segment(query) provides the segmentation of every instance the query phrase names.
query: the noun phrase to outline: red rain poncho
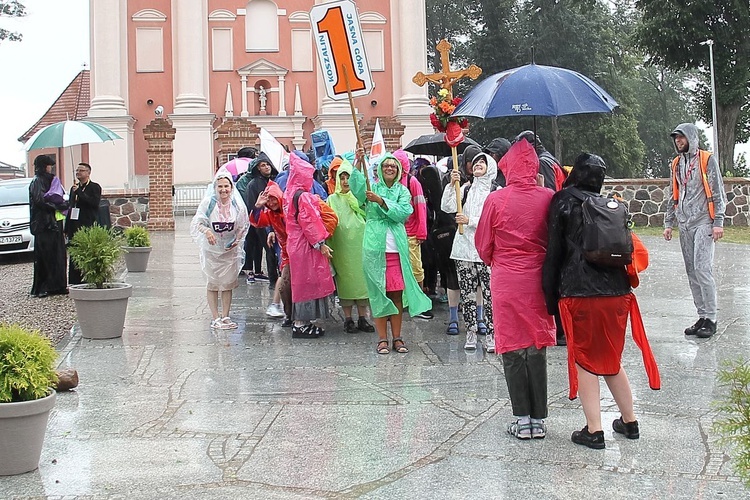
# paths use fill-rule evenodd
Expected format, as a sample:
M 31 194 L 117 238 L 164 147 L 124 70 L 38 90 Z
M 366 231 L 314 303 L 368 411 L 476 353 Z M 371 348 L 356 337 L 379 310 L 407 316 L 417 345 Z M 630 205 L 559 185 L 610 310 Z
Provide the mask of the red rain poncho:
M 535 185 L 539 162 L 533 147 L 526 141 L 517 141 L 500 161 L 499 167 L 505 175 L 507 183 L 506 187 L 490 194 L 486 201 L 475 235 L 475 242 L 479 255 L 485 264 L 491 266 L 491 288 L 496 351 L 502 353 L 534 346 L 538 348 L 556 345 L 554 318 L 548 315 L 542 288 L 542 267 L 545 257 L 547 241 L 547 213 L 554 191 Z

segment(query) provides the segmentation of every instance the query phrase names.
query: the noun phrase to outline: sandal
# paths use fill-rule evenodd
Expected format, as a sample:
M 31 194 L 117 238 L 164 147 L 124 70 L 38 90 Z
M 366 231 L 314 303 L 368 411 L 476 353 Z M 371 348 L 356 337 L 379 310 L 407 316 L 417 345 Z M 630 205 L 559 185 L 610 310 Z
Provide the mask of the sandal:
M 545 438 L 546 434 L 546 424 L 542 421 L 540 422 L 531 422 L 531 432 L 532 438 L 537 439 L 541 439 Z
M 507 433 L 521 440 L 528 440 L 532 438 L 532 431 L 531 433 L 532 425 L 530 422 L 525 424 L 521 424 L 519 420 L 510 423 L 507 428 Z
M 211 321 L 210 326 L 211 329 L 224 329 L 224 326 L 221 320 L 221 318 L 216 318 Z
M 376 350 L 378 354 L 389 354 L 390 352 L 389 344 L 387 340 L 380 340 L 377 344 Z
M 454 321 L 451 321 L 448 325 L 446 332 L 447 335 L 459 335 L 460 331 L 459 330 L 459 326 L 458 322 Z
M 238 325 L 229 318 L 231 317 L 225 317 L 221 319 L 221 323 L 224 325 L 223 329 L 234 329 L 238 328 Z
M 398 338 L 394 338 L 393 341 L 392 346 L 394 351 L 400 353 L 408 353 L 409 351 L 405 344 L 405 343 L 400 337 Z

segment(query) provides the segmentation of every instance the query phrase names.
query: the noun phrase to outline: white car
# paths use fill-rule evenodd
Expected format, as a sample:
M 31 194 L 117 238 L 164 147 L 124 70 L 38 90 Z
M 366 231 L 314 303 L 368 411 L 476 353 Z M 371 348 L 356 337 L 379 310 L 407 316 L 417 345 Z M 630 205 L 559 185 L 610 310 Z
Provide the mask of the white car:
M 30 231 L 29 188 L 31 177 L 0 181 L 0 255 L 16 253 L 31 252 L 34 248 L 34 238 Z

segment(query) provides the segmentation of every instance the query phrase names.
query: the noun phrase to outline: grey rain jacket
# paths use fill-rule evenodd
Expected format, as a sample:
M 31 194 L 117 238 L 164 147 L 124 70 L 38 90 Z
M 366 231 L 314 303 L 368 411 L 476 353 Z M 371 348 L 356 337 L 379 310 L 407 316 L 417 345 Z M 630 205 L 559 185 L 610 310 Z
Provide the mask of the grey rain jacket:
M 630 293 L 631 290 L 625 267 L 604 267 L 591 264 L 585 259 L 582 248 L 583 234 L 583 224 L 582 201 L 570 193 L 569 189 L 564 188 L 554 194 L 550 204 L 548 219 L 548 245 L 542 272 L 542 282 L 548 313 L 552 315 L 558 312 L 558 300 L 562 297 L 620 296 Z M 584 164 L 580 166 L 575 166 L 564 186 L 574 186 L 583 191 L 599 194 L 604 182 L 604 168 Z
M 667 199 L 667 207 L 664 224 L 666 228 L 672 228 L 676 219 L 680 227 L 689 228 L 705 225 L 712 225 L 716 227 L 723 227 L 726 203 L 726 195 L 718 163 L 714 154 L 710 156 L 707 166 L 708 183 L 711 188 L 714 203 L 715 219 L 710 218 L 708 208 L 708 202 L 701 177 L 700 168 L 698 164 L 699 129 L 692 123 L 684 123 L 677 126 L 672 133 L 684 135 L 688 139 L 689 148 L 687 153 L 678 153 L 679 161 L 677 168 L 677 179 L 679 191 L 678 206 L 674 205 L 672 201 L 672 182 L 670 173 L 670 183 L 665 191 Z M 691 160 L 695 162 L 694 167 L 689 178 L 685 181 Z

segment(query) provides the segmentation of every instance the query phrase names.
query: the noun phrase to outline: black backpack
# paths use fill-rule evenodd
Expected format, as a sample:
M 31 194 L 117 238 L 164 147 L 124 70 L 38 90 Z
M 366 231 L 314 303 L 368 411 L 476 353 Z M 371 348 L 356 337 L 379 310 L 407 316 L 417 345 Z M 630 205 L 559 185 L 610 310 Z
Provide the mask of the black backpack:
M 582 201 L 583 223 L 583 251 L 585 259 L 590 263 L 601 266 L 610 267 L 618 267 L 630 264 L 632 260 L 633 247 L 632 236 L 629 227 L 630 216 L 627 206 L 622 202 L 616 199 L 582 191 L 572 186 L 569 191 L 573 196 Z

